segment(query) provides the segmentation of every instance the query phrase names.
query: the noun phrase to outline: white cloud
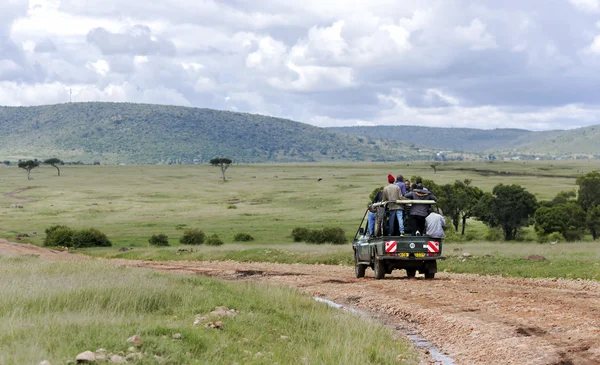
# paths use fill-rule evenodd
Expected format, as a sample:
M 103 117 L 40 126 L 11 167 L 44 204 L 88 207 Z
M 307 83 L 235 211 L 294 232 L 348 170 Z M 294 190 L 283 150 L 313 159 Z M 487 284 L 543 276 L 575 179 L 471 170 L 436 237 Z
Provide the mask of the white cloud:
M 89 69 L 94 71 L 100 75 L 101 76 L 106 76 L 110 70 L 110 66 L 106 60 L 99 60 L 97 61 L 88 63 L 87 66 Z
M 600 120 L 600 107 L 586 107 L 582 105 L 572 104 L 557 107 L 516 109 L 512 108 L 486 105 L 482 106 L 462 107 L 454 105 L 427 108 L 412 107 L 406 102 L 405 93 L 401 90 L 395 89 L 389 94 L 378 94 L 381 107 L 381 111 L 378 117 L 374 118 L 375 123 L 382 125 L 411 125 L 457 127 L 466 127 L 486 129 L 501 128 L 517 128 L 522 129 L 525 125 L 531 130 L 563 129 L 567 126 L 576 127 L 588 125 Z
M 341 88 L 346 88 L 354 85 L 354 79 L 352 69 L 345 67 L 298 66 L 292 63 L 288 63 L 286 67 L 296 75 L 293 79 L 283 79 L 275 77 L 269 79 L 269 84 L 276 88 L 284 90 L 304 92 L 325 91 L 337 90 Z
M 468 27 L 459 26 L 454 29 L 458 38 L 468 44 L 472 50 L 479 50 L 492 49 L 497 47 L 494 37 L 486 31 L 486 25 L 478 18 L 473 19 Z
M 270 37 L 263 37 L 258 44 L 258 50 L 249 54 L 246 59 L 246 66 L 249 68 L 253 68 L 264 71 L 268 71 L 273 67 L 278 67 L 284 59 L 287 48 L 282 42 L 277 41 Z
M 254 112 L 286 117 L 319 125 L 359 125 L 399 123 L 451 126 L 513 126 L 538 129 L 598 123 L 597 112 L 600 78 L 600 38 L 594 12 L 600 12 L 600 0 L 571 0 L 567 2 L 467 0 L 374 0 L 370 1 L 316 0 L 263 0 L 259 2 L 232 0 L 169 0 L 141 3 L 137 0 L 5 0 L 0 6 L 0 104 L 25 105 L 66 101 L 64 90 L 73 89 L 75 100 L 102 100 L 168 103 Z
M 578 8 L 585 11 L 598 11 L 600 8 L 600 0 L 569 0 L 570 2 Z

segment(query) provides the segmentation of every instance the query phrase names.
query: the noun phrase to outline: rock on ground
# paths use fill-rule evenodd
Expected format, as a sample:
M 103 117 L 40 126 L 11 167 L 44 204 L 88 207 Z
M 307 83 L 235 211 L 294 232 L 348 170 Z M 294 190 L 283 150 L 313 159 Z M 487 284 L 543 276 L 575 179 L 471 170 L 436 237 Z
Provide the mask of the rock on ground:
M 95 361 L 96 359 L 96 355 L 94 352 L 90 351 L 86 351 L 77 355 L 76 358 L 77 363 L 91 363 Z

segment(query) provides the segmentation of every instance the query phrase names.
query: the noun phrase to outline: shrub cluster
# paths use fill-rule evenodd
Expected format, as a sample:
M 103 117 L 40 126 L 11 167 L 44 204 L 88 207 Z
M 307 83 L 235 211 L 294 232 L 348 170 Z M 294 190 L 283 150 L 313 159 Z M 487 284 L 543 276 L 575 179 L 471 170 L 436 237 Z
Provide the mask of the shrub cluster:
M 169 246 L 168 237 L 167 235 L 163 234 L 153 234 L 149 240 L 148 241 L 151 245 L 156 246 Z
M 234 241 L 239 242 L 246 242 L 253 241 L 254 239 L 250 234 L 244 233 L 239 233 L 234 236 Z
M 219 238 L 217 234 L 213 234 L 206 239 L 206 244 L 212 246 L 218 246 L 223 245 L 223 241 Z
M 292 230 L 292 237 L 295 242 L 304 242 L 318 244 L 330 243 L 335 244 L 343 244 L 347 242 L 344 230 L 339 227 L 328 227 L 321 229 L 309 229 L 305 227 L 297 227 Z
M 180 239 L 180 243 L 187 245 L 199 245 L 204 243 L 205 239 L 205 234 L 203 231 L 196 229 L 192 229 L 188 230 L 185 230 L 183 235 Z
M 45 229 L 46 236 L 44 240 L 44 246 L 58 246 L 78 248 L 95 247 L 109 247 L 113 245 L 104 233 L 94 228 L 75 230 L 63 225 L 55 225 Z

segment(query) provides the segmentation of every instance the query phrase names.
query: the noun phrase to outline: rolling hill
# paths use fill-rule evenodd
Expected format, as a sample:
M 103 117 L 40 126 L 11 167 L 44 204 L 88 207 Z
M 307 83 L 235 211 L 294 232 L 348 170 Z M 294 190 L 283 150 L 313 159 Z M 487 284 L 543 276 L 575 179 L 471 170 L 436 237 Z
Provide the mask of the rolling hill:
M 0 107 L 0 159 L 5 160 L 58 157 L 65 161 L 74 161 L 112 163 L 204 163 L 215 157 L 228 157 L 239 163 L 339 160 L 355 161 L 408 159 L 411 152 L 404 144 L 374 140 L 367 138 L 334 133 L 321 128 L 289 120 L 253 114 L 175 106 L 120 103 L 108 103 L 90 102 L 28 107 Z
M 371 127 L 363 126 L 361 127 L 343 127 L 327 128 L 331 131 L 377 138 L 381 138 L 398 141 L 445 150 L 472 152 L 484 152 L 515 148 L 528 143 L 534 143 L 547 137 L 558 135 L 564 131 L 535 132 L 519 129 L 500 129 L 486 130 L 466 128 L 450 128 L 407 126 L 375 126 Z
M 573 157 L 581 155 L 589 157 L 600 157 L 600 151 L 596 144 L 600 137 L 600 126 L 594 126 L 569 130 L 558 130 L 537 132 L 519 129 L 501 129 L 485 130 L 465 128 L 449 128 L 406 126 L 374 126 L 372 127 L 342 127 L 328 128 L 331 132 L 344 133 L 351 135 L 385 139 L 423 146 L 442 151 L 459 151 L 473 153 L 498 153 L 506 155 L 512 155 L 525 154 L 533 156 L 560 157 Z

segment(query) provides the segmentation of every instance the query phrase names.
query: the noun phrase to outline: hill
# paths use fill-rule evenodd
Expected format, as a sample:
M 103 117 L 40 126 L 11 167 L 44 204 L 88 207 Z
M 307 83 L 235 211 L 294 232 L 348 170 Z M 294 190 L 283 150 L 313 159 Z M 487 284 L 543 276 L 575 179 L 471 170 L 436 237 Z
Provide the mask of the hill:
M 561 131 L 561 133 L 548 135 L 543 138 L 533 142 L 525 143 L 517 147 L 518 152 L 527 153 L 534 151 L 538 154 L 546 154 L 556 156 L 575 156 L 600 158 L 600 150 L 598 147 L 598 142 L 600 139 L 600 125 L 587 127 L 564 131 Z
M 40 158 L 58 157 L 66 161 L 117 163 L 204 163 L 215 157 L 227 157 L 241 163 L 337 160 L 364 161 L 369 160 L 400 160 L 409 158 L 410 150 L 401 144 L 335 133 L 314 126 L 279 118 L 244 113 L 174 106 L 121 103 L 108 103 L 90 102 L 30 107 L 0 107 L 0 158 L 11 160 L 22 158 Z
M 444 150 L 471 152 L 491 152 L 516 148 L 520 148 L 526 145 L 536 151 L 536 142 L 551 139 L 566 132 L 564 131 L 552 131 L 536 132 L 519 129 L 500 129 L 486 130 L 466 128 L 450 128 L 407 126 L 375 126 L 371 127 L 364 126 L 360 127 L 343 127 L 327 128 L 334 132 L 392 140 Z

